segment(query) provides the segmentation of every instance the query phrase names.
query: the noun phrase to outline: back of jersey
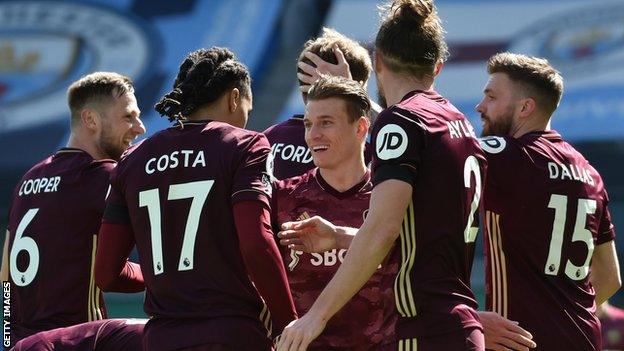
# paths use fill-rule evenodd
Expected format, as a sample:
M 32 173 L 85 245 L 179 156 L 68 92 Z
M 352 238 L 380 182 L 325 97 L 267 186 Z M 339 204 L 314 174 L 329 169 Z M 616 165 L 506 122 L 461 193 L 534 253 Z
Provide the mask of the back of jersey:
M 401 263 L 401 268 L 395 283 L 396 305 L 400 318 L 396 328 L 399 339 L 419 337 L 481 327 L 475 312 L 477 304 L 470 288 L 470 277 L 476 233 L 476 218 L 481 191 L 481 184 L 486 166 L 484 157 L 469 121 L 448 101 L 434 91 L 415 91 L 406 95 L 401 102 L 383 111 L 373 126 L 372 143 L 375 147 L 373 170 L 375 186 L 388 179 L 399 179 L 412 185 L 412 200 L 407 209 L 399 238 L 394 250 Z
M 488 262 L 487 304 L 489 308 L 515 321 L 532 333 L 539 350 L 600 350 L 600 326 L 595 316 L 594 291 L 589 280 L 591 258 L 595 246 L 614 239 L 614 231 L 607 208 L 608 198 L 600 176 L 585 158 L 553 131 L 529 133 L 518 139 L 490 137 L 481 142 L 490 164 L 484 196 Z
M 39 163 L 26 173 L 15 190 L 9 217 L 9 269 L 13 298 L 11 309 L 13 335 L 20 338 L 35 332 L 96 320 L 105 317 L 102 295 L 94 283 L 92 275 L 97 236 L 104 208 L 106 195 L 109 188 L 109 175 L 115 164 L 113 160 L 94 161 L 90 155 L 81 150 L 66 148 Z
M 164 318 L 175 318 L 237 316 L 259 318 L 264 306 L 249 278 L 241 256 L 232 210 L 233 203 L 248 200 L 260 201 L 269 204 L 270 182 L 266 170 L 267 155 L 271 152 L 266 138 L 261 134 L 240 129 L 220 122 L 188 122 L 165 130 L 147 139 L 122 160 L 112 178 L 113 189 L 108 206 L 126 206 L 134 233 L 147 289 L 145 309 L 149 315 Z

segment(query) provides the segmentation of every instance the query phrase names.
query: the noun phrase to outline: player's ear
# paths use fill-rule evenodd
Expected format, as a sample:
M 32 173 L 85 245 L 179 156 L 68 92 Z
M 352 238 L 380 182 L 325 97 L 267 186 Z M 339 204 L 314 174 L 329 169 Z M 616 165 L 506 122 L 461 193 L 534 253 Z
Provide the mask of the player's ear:
M 526 118 L 530 116 L 535 112 L 536 106 L 535 100 L 532 98 L 524 98 L 526 99 L 522 99 L 521 104 L 520 115 L 521 117 Z
M 229 95 L 228 102 L 230 112 L 233 113 L 236 111 L 240 102 L 240 92 L 238 88 L 234 88 L 230 91 Z
M 369 122 L 368 118 L 364 117 L 366 116 L 361 116 L 357 121 L 357 136 L 359 137 L 366 138 L 367 133 L 368 133 L 370 123 Z
M 80 113 L 80 119 L 83 126 L 89 130 L 94 131 L 96 131 L 100 122 L 98 113 L 95 109 L 87 107 L 87 108 L 82 109 Z
M 436 77 L 442 70 L 444 66 L 444 62 L 440 60 L 440 61 L 437 62 L 434 69 L 434 77 Z
M 382 60 L 381 56 L 378 51 L 375 51 L 374 56 L 374 70 L 377 74 L 380 72 L 381 72 L 383 64 L 382 65 Z

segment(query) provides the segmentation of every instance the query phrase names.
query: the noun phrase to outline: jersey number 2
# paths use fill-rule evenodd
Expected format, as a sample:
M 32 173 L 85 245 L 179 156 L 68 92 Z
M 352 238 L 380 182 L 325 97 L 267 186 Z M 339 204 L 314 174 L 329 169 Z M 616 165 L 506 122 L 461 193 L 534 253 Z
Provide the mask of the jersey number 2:
M 589 272 L 589 263 L 591 259 L 594 248 L 593 237 L 591 232 L 586 227 L 586 222 L 588 214 L 594 214 L 596 210 L 596 201 L 589 199 L 579 199 L 578 204 L 572 242 L 582 241 L 587 245 L 588 253 L 582 266 L 576 266 L 568 259 L 565 266 L 565 273 L 571 280 L 582 280 L 586 278 Z M 559 271 L 560 266 L 566 216 L 568 197 L 564 195 L 552 194 L 549 203 L 548 207 L 555 210 L 555 215 L 549 251 L 544 272 L 548 275 L 557 275 Z
M 464 232 L 464 242 L 467 243 L 475 242 L 478 231 L 478 227 L 473 227 L 474 215 L 479 206 L 479 202 L 481 193 L 481 177 L 479 163 L 476 157 L 471 155 L 466 159 L 464 167 L 464 185 L 468 190 L 471 186 L 471 175 L 474 175 L 475 181 L 475 190 L 471 205 L 468 220 Z
M 187 217 L 182 246 L 178 267 L 178 271 L 192 270 L 193 268 L 195 239 L 197 234 L 201 212 L 208 196 L 214 183 L 214 180 L 206 180 L 204 181 L 199 181 L 170 185 L 167 200 L 176 200 L 192 198 L 190 209 Z M 139 207 L 147 207 L 151 230 L 151 249 L 152 253 L 154 274 L 157 275 L 164 273 L 164 267 L 162 246 L 161 217 L 159 190 L 160 189 L 156 188 L 139 192 Z

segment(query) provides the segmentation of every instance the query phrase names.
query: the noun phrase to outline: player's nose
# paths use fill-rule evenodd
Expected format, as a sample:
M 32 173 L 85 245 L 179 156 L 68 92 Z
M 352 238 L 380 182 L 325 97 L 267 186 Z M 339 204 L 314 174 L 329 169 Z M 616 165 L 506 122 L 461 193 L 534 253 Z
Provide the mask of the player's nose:
M 146 131 L 146 129 L 142 121 L 143 120 L 137 119 L 135 123 L 134 122 L 133 127 L 132 129 L 136 136 L 138 136 L 144 134 Z

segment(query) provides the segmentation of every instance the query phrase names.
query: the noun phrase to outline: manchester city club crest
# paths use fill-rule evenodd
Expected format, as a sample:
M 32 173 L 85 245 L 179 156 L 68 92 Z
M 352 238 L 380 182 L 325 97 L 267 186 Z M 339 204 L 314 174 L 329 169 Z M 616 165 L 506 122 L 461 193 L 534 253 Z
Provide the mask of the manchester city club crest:
M 68 85 L 81 76 L 94 71 L 115 71 L 132 77 L 137 85 L 150 71 L 155 50 L 155 36 L 149 26 L 138 18 L 107 7 L 83 3 L 45 1 L 0 1 L 0 132 L 8 132 L 65 118 L 67 114 L 66 91 Z

